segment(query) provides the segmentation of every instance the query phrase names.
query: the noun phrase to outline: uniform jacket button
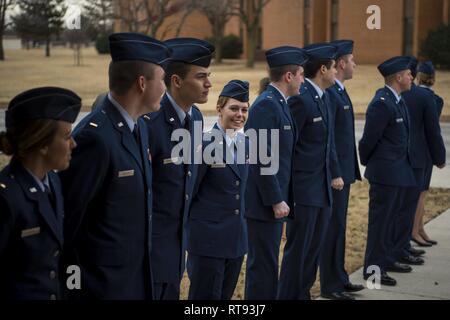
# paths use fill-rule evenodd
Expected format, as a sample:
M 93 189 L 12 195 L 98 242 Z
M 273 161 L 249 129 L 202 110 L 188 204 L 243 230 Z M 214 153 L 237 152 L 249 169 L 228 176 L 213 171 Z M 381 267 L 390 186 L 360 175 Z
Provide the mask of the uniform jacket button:
M 237 187 L 238 185 L 239 187 L 240 183 L 237 179 L 236 184 Z
M 59 256 L 60 252 L 61 251 L 57 250 L 53 253 L 55 254 L 53 255 L 55 258 Z
M 189 195 L 187 193 L 185 196 L 186 201 L 190 200 L 189 199 Z
M 234 213 L 237 215 L 239 214 L 239 209 L 236 209 Z
M 191 177 L 192 175 L 191 171 L 188 171 L 187 175 L 189 176 L 187 177 Z
M 53 270 L 51 270 L 49 275 L 50 279 L 55 279 L 56 277 L 56 272 Z
M 50 296 L 50 300 L 56 300 L 56 295 L 55 294 L 51 294 Z
M 240 195 L 238 194 L 235 196 L 237 201 L 238 200 L 240 199 Z

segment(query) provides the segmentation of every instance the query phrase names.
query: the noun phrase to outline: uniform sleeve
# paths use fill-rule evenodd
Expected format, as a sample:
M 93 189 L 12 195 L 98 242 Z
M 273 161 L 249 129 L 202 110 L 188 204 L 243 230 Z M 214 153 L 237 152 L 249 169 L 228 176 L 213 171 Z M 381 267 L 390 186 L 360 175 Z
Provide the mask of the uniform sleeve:
M 372 153 L 374 150 L 378 142 L 381 138 L 385 129 L 389 122 L 391 117 L 391 114 L 388 108 L 382 101 L 376 101 L 369 105 L 366 115 L 366 120 L 362 138 L 359 142 L 359 150 L 360 160 L 362 165 L 366 166 Z
M 74 138 L 78 146 L 73 150 L 71 163 L 69 168 L 59 174 L 62 185 L 65 204 L 65 236 L 68 246 L 74 240 L 79 227 L 83 220 L 87 207 L 93 198 L 96 197 L 104 186 L 104 182 L 109 164 L 109 151 L 107 147 L 97 134 L 91 131 L 82 131 Z
M 330 153 L 330 167 L 332 178 L 333 179 L 340 177 L 342 177 L 342 173 L 339 161 L 337 154 L 335 140 L 336 120 L 337 106 L 337 102 L 333 94 L 328 93 L 330 104 L 329 112 L 331 119 L 330 124 L 331 122 L 331 129 L 330 127 L 331 132 Z
M 7 201 L 1 193 L 0 195 L 0 261 L 5 261 L 4 256 L 6 252 L 10 246 L 12 236 L 14 228 L 14 217 L 11 209 Z
M 425 135 L 427 142 L 432 161 L 434 165 L 440 165 L 445 164 L 446 160 L 446 151 L 443 139 L 441 134 L 441 130 L 439 122 L 439 118 L 438 109 L 435 99 L 426 99 L 427 103 L 424 114 L 424 123 Z
M 280 118 L 270 100 L 263 100 L 256 110 L 253 111 L 249 117 L 247 125 L 247 129 L 255 129 L 257 132 L 261 129 L 267 129 L 267 154 L 271 156 L 271 147 L 272 143 L 271 138 L 271 129 L 279 129 Z M 265 167 L 270 167 L 270 163 L 266 165 L 261 164 L 258 160 L 258 163 L 253 165 L 255 168 L 255 178 L 257 187 L 265 206 L 271 206 L 281 202 L 284 200 L 282 194 L 280 185 L 276 174 L 270 175 L 261 175 L 261 169 Z

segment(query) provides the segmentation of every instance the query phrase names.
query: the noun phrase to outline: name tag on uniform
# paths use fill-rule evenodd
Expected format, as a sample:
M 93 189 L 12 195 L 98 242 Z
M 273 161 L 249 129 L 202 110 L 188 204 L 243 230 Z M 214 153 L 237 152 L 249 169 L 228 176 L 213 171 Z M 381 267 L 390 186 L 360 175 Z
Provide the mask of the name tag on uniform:
M 164 164 L 168 164 L 177 163 L 179 158 L 178 157 L 174 157 L 172 158 L 164 159 L 163 162 Z
M 316 117 L 318 118 L 314 118 L 313 120 L 314 124 L 315 122 L 319 122 L 323 120 L 322 117 Z
M 401 123 L 405 120 L 403 118 L 399 118 L 397 119 L 396 120 L 397 123 Z
M 125 177 L 134 176 L 134 170 L 128 170 L 124 171 L 119 171 L 118 173 L 118 177 L 120 178 Z
M 33 228 L 22 230 L 21 235 L 22 239 L 23 238 L 39 234 L 40 232 L 40 227 L 35 227 Z
M 211 164 L 211 168 L 225 168 L 226 166 L 226 164 L 224 163 L 222 164 Z
M 346 105 L 342 108 L 345 110 L 349 110 L 350 108 L 350 106 L 348 105 Z
M 290 125 L 286 125 L 285 127 L 284 125 L 284 130 L 291 130 L 291 126 Z

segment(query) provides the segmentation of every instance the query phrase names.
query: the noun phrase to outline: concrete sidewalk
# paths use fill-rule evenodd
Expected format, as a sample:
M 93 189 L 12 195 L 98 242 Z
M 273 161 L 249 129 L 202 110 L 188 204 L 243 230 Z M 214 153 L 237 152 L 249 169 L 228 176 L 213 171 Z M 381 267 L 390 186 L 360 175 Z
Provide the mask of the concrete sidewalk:
M 450 209 L 431 221 L 425 226 L 427 234 L 433 239 L 438 241 L 438 245 L 424 249 L 426 250 L 425 260 L 425 264 L 421 266 L 412 266 L 413 272 L 404 274 L 400 273 L 387 273 L 397 280 L 397 286 L 393 287 L 385 286 L 381 286 L 380 290 L 373 289 L 373 290 L 366 289 L 355 295 L 356 300 L 445 300 L 450 299 Z M 350 276 L 351 283 L 358 283 L 366 285 L 366 281 L 363 278 L 361 268 Z

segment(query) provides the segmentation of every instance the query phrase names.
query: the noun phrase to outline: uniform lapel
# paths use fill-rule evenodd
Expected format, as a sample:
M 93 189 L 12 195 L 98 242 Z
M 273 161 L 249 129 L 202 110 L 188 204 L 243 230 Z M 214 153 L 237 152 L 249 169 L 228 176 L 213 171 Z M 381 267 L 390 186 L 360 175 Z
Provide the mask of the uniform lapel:
M 229 159 L 233 159 L 233 156 L 227 145 L 226 140 L 224 135 L 221 142 L 219 142 L 219 146 L 220 146 L 218 151 L 221 153 L 225 164 L 230 167 L 235 174 L 240 178 L 240 174 L 239 170 L 238 165 L 233 162 L 231 163 L 227 163 L 227 158 Z M 219 130 L 220 130 L 216 123 L 214 126 L 214 129 Z
M 324 126 L 326 127 L 328 122 L 327 114 L 325 113 L 324 108 L 326 107 L 325 102 L 320 99 L 319 95 L 316 90 L 309 82 L 310 81 L 305 81 L 305 85 L 307 86 L 307 90 L 308 90 L 312 98 L 315 102 L 317 106 L 317 107 L 320 112 L 322 116 Z
M 269 90 L 272 95 L 277 101 L 280 106 L 282 111 L 287 118 L 291 125 L 292 127 L 293 123 L 293 120 L 288 106 L 287 103 L 284 98 L 278 90 L 271 85 L 269 86 Z
M 14 163 L 14 169 L 12 170 L 16 179 L 23 190 L 27 198 L 37 203 L 38 209 L 44 220 L 47 224 L 59 242 L 62 247 L 63 244 L 63 239 L 62 228 L 59 224 L 53 209 L 48 198 L 47 194 L 46 194 L 40 190 L 33 178 L 23 167 L 20 163 Z
M 63 206 L 64 206 L 62 194 L 59 192 L 60 188 L 60 186 L 56 181 L 55 174 L 51 171 L 48 175 L 50 183 L 52 187 L 52 191 L 55 198 L 55 202 L 56 208 L 55 207 L 56 213 L 56 217 L 60 227 L 62 231 L 63 229 L 64 214 L 64 210 Z
M 114 107 L 109 100 L 105 107 L 107 114 L 113 125 L 121 134 L 122 139 L 122 144 L 124 147 L 132 156 L 143 173 L 143 166 L 141 158 L 141 154 L 138 146 L 135 139 L 128 126 L 125 120 L 120 114 L 118 110 Z

